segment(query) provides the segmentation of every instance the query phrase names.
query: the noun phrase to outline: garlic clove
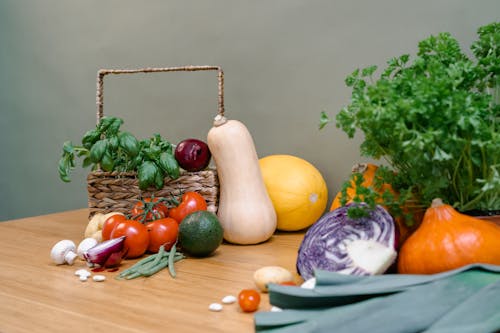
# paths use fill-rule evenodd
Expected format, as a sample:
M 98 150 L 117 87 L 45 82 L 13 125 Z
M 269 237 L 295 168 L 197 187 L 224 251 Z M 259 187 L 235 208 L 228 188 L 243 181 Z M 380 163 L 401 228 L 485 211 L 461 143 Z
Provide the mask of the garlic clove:
M 93 277 L 93 281 L 98 282 L 102 282 L 106 280 L 106 276 L 102 275 L 94 275 Z
M 209 310 L 211 311 L 218 312 L 222 311 L 223 307 L 220 303 L 213 303 L 209 305 Z
M 226 296 L 222 299 L 222 303 L 226 304 L 230 304 L 235 303 L 237 299 L 236 298 L 236 297 L 232 295 L 228 295 Z

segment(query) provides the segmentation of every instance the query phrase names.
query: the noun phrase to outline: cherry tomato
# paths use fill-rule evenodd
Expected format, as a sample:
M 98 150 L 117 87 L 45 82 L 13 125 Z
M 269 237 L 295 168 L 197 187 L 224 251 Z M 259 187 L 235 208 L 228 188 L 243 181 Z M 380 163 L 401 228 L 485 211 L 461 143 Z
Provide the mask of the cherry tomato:
M 164 218 L 168 216 L 168 209 L 166 205 L 157 198 L 144 198 L 136 203 L 132 209 L 131 212 L 132 217 L 142 222 L 152 221 L 157 219 Z
M 149 234 L 146 226 L 143 224 L 135 220 L 124 220 L 117 223 L 110 236 L 112 239 L 117 237 L 126 236 L 124 246 L 126 253 L 125 258 L 135 258 L 139 257 L 145 253 L 148 247 L 149 243 Z
M 111 237 L 110 236 L 112 231 L 118 222 L 123 221 L 127 219 L 124 215 L 117 213 L 107 218 L 103 224 L 102 233 L 102 240 L 105 241 L 110 239 Z
M 238 301 L 241 309 L 245 312 L 253 312 L 257 310 L 259 306 L 260 302 L 260 296 L 259 292 L 253 289 L 244 289 L 239 293 L 238 297 Z
M 160 246 L 164 245 L 166 250 L 170 250 L 177 240 L 179 228 L 177 221 L 171 218 L 163 218 L 150 222 L 146 224 L 149 234 L 149 242 L 148 251 L 155 253 L 159 251 Z
M 169 217 L 173 218 L 180 224 L 185 217 L 189 214 L 193 212 L 203 210 L 207 210 L 207 204 L 204 198 L 199 193 L 195 192 L 187 192 L 182 195 L 181 202 L 177 207 L 170 209 L 169 213 Z

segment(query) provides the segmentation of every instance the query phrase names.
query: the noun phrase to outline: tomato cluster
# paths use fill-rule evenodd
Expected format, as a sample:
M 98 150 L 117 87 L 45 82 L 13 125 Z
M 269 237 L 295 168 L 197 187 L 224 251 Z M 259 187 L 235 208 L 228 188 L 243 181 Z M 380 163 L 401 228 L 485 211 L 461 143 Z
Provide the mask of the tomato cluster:
M 207 205 L 205 199 L 199 194 L 195 192 L 185 192 L 179 203 L 169 210 L 164 201 L 157 198 L 146 198 L 138 201 L 130 211 L 129 217 L 119 214 L 112 215 L 104 222 L 102 230 L 102 239 L 105 240 L 126 236 L 125 242 L 126 258 L 136 258 L 141 256 L 148 251 L 154 253 L 158 252 L 160 247 L 164 244 L 165 250 L 170 250 L 172 246 L 176 243 L 179 229 L 179 225 L 186 216 L 191 213 L 200 210 L 207 210 Z

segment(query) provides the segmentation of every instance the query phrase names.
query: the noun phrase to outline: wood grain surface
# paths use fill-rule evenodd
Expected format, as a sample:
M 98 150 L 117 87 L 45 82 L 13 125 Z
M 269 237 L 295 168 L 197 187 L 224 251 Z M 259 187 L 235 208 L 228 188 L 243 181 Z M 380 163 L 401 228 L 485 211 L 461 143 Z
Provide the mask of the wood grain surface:
M 283 266 L 295 273 L 295 264 L 298 248 L 304 233 L 277 233 L 267 242 L 257 245 L 247 246 L 223 244 L 212 257 L 199 259 L 188 258 L 176 263 L 177 277 L 173 280 L 166 269 L 150 277 L 126 281 L 113 279 L 123 270 L 138 260 L 125 260 L 118 272 L 102 272 L 108 279 L 103 282 L 86 281 L 82 283 L 74 273 L 78 268 L 86 268 L 85 262 L 78 260 L 73 266 L 52 264 L 50 258 L 51 247 L 60 239 L 71 239 L 77 244 L 82 238 L 87 222 L 88 209 L 72 211 L 4 222 L 0 224 L 0 332 L 166 332 L 253 332 L 253 314 L 243 313 L 237 304 L 225 305 L 221 312 L 209 312 L 209 303 L 218 302 L 226 295 L 237 295 L 241 289 L 254 288 L 253 272 L 262 266 L 273 265 Z M 270 310 L 268 295 L 263 293 L 259 311 Z

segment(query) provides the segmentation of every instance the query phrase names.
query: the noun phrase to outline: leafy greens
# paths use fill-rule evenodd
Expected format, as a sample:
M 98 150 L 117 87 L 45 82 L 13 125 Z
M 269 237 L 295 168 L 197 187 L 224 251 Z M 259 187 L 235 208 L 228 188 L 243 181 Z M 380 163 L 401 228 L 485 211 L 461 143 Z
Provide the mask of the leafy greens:
M 475 58 L 471 59 L 461 50 L 458 41 L 446 32 L 419 42 L 417 55 L 413 61 L 406 55 L 391 59 L 379 78 L 375 79 L 376 65 L 355 71 L 345 79 L 346 85 L 352 88 L 351 102 L 336 115 L 336 126 L 341 128 L 351 139 L 359 129 L 365 134 L 360 148 L 362 155 L 376 159 L 384 158 L 396 173 L 386 177 L 389 173 L 382 168 L 382 181 L 390 184 L 399 192 L 404 194 L 398 199 L 388 198 L 388 202 L 396 199 L 401 207 L 408 200 L 414 201 L 412 205 L 427 207 L 434 198 L 439 197 L 461 211 L 480 210 L 500 210 L 500 23 L 492 23 L 477 30 L 479 37 L 473 44 L 471 48 Z M 323 111 L 320 120 L 320 129 L 332 120 Z

